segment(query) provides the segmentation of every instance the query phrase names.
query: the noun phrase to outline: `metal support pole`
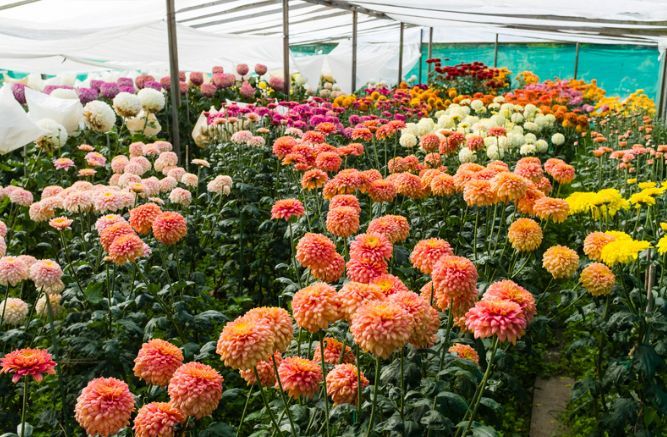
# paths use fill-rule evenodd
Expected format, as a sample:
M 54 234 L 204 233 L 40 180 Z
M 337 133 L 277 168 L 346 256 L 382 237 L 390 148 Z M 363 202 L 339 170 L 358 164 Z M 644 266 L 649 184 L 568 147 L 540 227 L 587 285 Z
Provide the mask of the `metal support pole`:
M 660 67 L 660 71 L 658 83 L 658 96 L 659 98 L 657 108 L 657 116 L 660 121 L 665 120 L 665 111 L 667 104 L 667 52 L 663 52 Z
M 175 153 L 180 157 L 180 150 L 179 114 L 180 96 L 179 75 L 178 56 L 176 26 L 174 0 L 166 0 L 168 40 L 169 48 L 170 74 L 171 129 L 171 138 Z
M 356 92 L 357 86 L 357 81 L 356 83 L 357 73 L 357 40 L 358 22 L 358 18 L 356 8 L 352 12 L 352 60 L 351 79 L 351 83 L 352 93 Z
M 403 74 L 402 67 L 403 59 L 403 55 L 404 33 L 404 24 L 402 21 L 400 24 L 400 31 L 399 54 L 398 77 L 398 86 L 401 83 Z
M 579 56 L 580 52 L 580 43 L 577 42 L 575 48 L 575 55 L 574 74 L 574 79 L 577 79 L 578 73 Z
M 498 53 L 499 36 L 496 32 L 495 37 L 494 52 L 494 56 L 493 67 L 497 69 Z
M 423 66 L 422 68 L 423 60 L 423 51 L 422 47 L 423 43 L 423 30 L 424 29 L 420 28 L 419 52 L 419 57 L 418 78 L 418 82 L 420 86 L 423 83 L 422 78 Z
M 289 97 L 291 81 L 290 74 L 290 65 L 289 40 L 289 0 L 283 0 L 282 3 L 283 27 L 283 69 L 285 92 Z
M 430 27 L 429 30 L 428 52 L 428 59 L 432 59 L 432 52 L 433 38 L 433 34 L 434 32 L 433 27 Z M 430 62 L 427 67 L 427 70 L 429 75 L 432 69 L 432 65 Z

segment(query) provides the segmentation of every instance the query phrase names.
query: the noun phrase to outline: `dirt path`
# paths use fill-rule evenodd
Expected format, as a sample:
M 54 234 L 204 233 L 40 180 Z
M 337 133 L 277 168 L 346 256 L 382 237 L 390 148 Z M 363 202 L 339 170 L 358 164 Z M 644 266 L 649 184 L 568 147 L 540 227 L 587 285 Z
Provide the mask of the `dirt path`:
M 570 397 L 570 393 L 575 380 L 568 377 L 560 376 L 547 379 L 537 378 L 535 382 L 530 433 L 530 437 L 552 437 L 559 434 L 559 426 L 558 417 L 565 409 Z

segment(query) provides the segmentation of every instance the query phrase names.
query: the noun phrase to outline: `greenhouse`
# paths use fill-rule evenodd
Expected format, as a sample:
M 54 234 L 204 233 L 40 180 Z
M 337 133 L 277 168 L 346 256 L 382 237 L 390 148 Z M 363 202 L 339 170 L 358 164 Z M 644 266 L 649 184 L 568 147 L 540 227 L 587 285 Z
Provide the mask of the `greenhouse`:
M 664 0 L 467 0 L 0 0 L 0 436 L 274 437 L 665 436 L 667 432 L 667 5 Z

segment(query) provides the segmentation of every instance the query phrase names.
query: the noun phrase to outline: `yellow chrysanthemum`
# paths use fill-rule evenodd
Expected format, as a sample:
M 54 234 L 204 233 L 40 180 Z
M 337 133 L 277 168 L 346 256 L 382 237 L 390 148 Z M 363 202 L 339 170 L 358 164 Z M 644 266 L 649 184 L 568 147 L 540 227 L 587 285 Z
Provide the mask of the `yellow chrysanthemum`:
M 639 253 L 651 247 L 651 244 L 647 241 L 643 241 L 631 239 L 618 239 L 604 246 L 601 252 L 601 258 L 603 262 L 609 266 L 621 263 L 622 264 L 627 264 L 637 260 Z

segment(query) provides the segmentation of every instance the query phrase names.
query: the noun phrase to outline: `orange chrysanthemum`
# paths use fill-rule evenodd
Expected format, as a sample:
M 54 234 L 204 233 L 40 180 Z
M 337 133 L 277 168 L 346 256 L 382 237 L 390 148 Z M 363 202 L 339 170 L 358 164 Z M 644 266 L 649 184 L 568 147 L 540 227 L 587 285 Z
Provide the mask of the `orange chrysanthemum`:
M 340 256 L 336 251 L 336 246 L 329 238 L 321 234 L 311 233 L 307 233 L 298 241 L 296 248 L 297 249 L 296 258 L 299 263 L 305 267 L 313 269 L 318 268 L 324 268 L 328 267 L 336 256 Z
M 355 356 L 350 347 L 345 345 L 341 342 L 334 338 L 328 337 L 323 339 L 325 344 L 324 353 L 324 362 L 334 365 L 341 363 L 353 363 L 355 359 Z M 321 358 L 321 351 L 319 341 L 314 350 L 313 357 L 313 361 L 318 362 Z
M 437 332 L 440 325 L 440 321 L 438 313 L 429 303 L 416 293 L 409 291 L 402 291 L 389 296 L 389 301 L 396 303 L 409 313 L 413 319 L 413 329 L 409 338 L 408 342 L 417 348 L 427 348 L 433 346 L 437 339 Z
M 394 199 L 397 194 L 396 188 L 393 183 L 387 180 L 382 179 L 373 181 L 369 184 L 367 192 L 369 196 L 372 201 L 377 203 L 386 202 L 390 202 Z
M 316 362 L 300 357 L 290 357 L 282 360 L 278 369 L 278 373 L 284 390 L 291 397 L 296 399 L 302 396 L 306 398 L 312 398 L 319 389 L 320 383 L 322 380 L 322 369 Z
M 362 260 L 371 260 L 375 261 L 382 260 L 386 260 L 391 258 L 393 251 L 393 244 L 387 239 L 385 235 L 376 233 L 358 234 L 350 245 L 350 257 Z
M 338 281 L 345 271 L 345 262 L 343 257 L 336 252 L 329 261 L 328 265 L 321 267 L 317 267 L 311 268 L 311 273 L 314 278 L 324 282 L 333 283 Z
M 580 274 L 580 280 L 582 285 L 591 295 L 596 296 L 606 295 L 611 293 L 616 281 L 616 277 L 609 267 L 601 263 L 592 263 L 585 267 Z
M 56 373 L 55 370 L 56 364 L 49 352 L 43 349 L 35 349 L 27 348 L 12 351 L 0 359 L 0 373 L 12 374 L 12 382 L 17 383 L 22 377 L 32 377 L 35 381 L 40 382 L 43 378 L 44 373 L 52 375 Z
M 529 291 L 517 284 L 511 280 L 501 280 L 493 283 L 489 286 L 483 296 L 482 300 L 508 300 L 519 304 L 522 310 L 527 323 L 530 323 L 537 311 L 535 299 Z
M 359 214 L 357 210 L 352 207 L 342 206 L 328 210 L 326 221 L 326 229 L 332 234 L 341 237 L 348 237 L 356 233 L 359 228 Z
M 100 233 L 100 242 L 104 250 L 108 252 L 109 248 L 115 239 L 120 236 L 125 235 L 134 235 L 135 231 L 133 229 L 127 222 L 123 221 L 112 224 L 103 229 Z
M 560 199 L 548 197 L 545 196 L 535 201 L 533 207 L 533 211 L 537 217 L 543 220 L 549 220 L 558 223 L 564 222 L 567 218 L 569 214 L 569 204 L 564 199 Z
M 456 256 L 443 256 L 435 265 L 432 272 L 432 276 L 435 292 L 435 296 L 438 307 L 443 311 L 450 308 L 456 312 L 462 312 L 468 309 L 474 303 L 477 298 L 477 285 L 478 273 L 473 263 L 467 258 Z
M 187 233 L 187 226 L 186 219 L 180 214 L 176 212 L 168 212 L 170 211 L 162 213 L 155 218 L 152 226 L 153 234 L 158 241 L 167 245 L 172 245 L 184 238 Z
M 302 203 L 297 199 L 291 198 L 285 199 L 277 200 L 272 207 L 271 212 L 271 219 L 281 219 L 287 221 L 291 220 L 293 218 L 299 218 L 305 214 L 305 209 Z
M 312 169 L 303 173 L 301 180 L 301 185 L 303 189 L 308 190 L 312 190 L 317 189 L 323 187 L 328 180 L 328 175 L 323 171 L 319 169 Z
M 245 317 L 262 321 L 269 325 L 273 332 L 275 341 L 274 345 L 274 349 L 281 352 L 285 351 L 293 339 L 293 331 L 292 318 L 285 309 L 277 307 L 258 307 L 250 310 L 246 313 Z
M 338 293 L 338 297 L 342 316 L 349 321 L 358 308 L 367 302 L 374 300 L 384 300 L 385 296 L 379 286 L 370 284 L 350 281 L 351 282 L 346 282 Z
M 491 185 L 491 182 L 487 180 L 476 179 L 472 179 L 465 184 L 463 190 L 463 196 L 464 200 L 468 206 L 477 206 L 479 207 L 492 205 L 496 203 L 498 199 Z
M 216 351 L 225 365 L 237 369 L 252 369 L 259 361 L 266 360 L 273 354 L 276 341 L 275 334 L 266 320 L 255 317 L 242 316 L 226 324 L 221 333 L 217 343 Z
M 275 359 L 275 366 L 279 366 L 282 360 L 282 356 L 280 352 L 277 351 L 273 353 L 273 358 L 269 358 L 268 360 L 263 360 L 258 362 L 255 367 L 259 376 L 260 382 L 263 387 L 272 387 L 276 382 L 276 378 L 273 359 Z M 241 377 L 245 380 L 248 385 L 252 385 L 258 382 L 254 369 L 239 370 L 239 372 Z
M 585 239 L 583 245 L 583 251 L 591 260 L 600 261 L 602 249 L 608 244 L 616 239 L 613 235 L 603 232 L 591 232 Z
M 414 322 L 412 316 L 404 309 L 396 303 L 385 301 L 373 301 L 358 309 L 353 315 L 350 327 L 354 340 L 362 349 L 381 358 L 388 358 L 391 354 L 405 345 L 410 338 L 414 329 Z
M 475 349 L 468 345 L 460 343 L 454 343 L 447 351 L 455 355 L 459 358 L 468 360 L 474 362 L 475 364 L 479 364 L 479 356 Z
M 172 405 L 180 410 L 187 416 L 192 416 L 198 419 L 211 415 L 217 407 L 222 396 L 223 384 L 224 379 L 216 370 L 209 366 L 198 362 L 190 362 L 183 365 L 176 370 L 169 383 L 168 390 Z
M 340 194 L 333 197 L 329 202 L 329 210 L 335 209 L 339 207 L 351 207 L 357 211 L 357 213 L 361 213 L 361 207 L 360 203 L 358 199 L 355 195 L 351 194 Z
M 508 231 L 508 238 L 513 248 L 519 252 L 531 252 L 537 249 L 541 245 L 543 238 L 543 233 L 539 224 L 533 220 L 528 218 L 519 218 L 510 225 Z
M 113 435 L 128 425 L 131 415 L 135 408 L 135 402 L 127 384 L 117 378 L 97 378 L 90 381 L 77 398 L 75 409 L 75 418 L 89 435 L 99 435 L 105 437 Z
M 385 215 L 372 220 L 369 224 L 367 229 L 367 233 L 379 233 L 385 235 L 390 242 L 394 244 L 406 240 L 408 236 L 410 228 L 408 221 L 405 217 L 397 215 Z
M 140 237 L 133 233 L 129 234 L 121 235 L 114 239 L 108 250 L 109 254 L 107 258 L 115 264 L 119 265 L 134 262 L 145 254 L 145 244 Z
M 175 436 L 175 427 L 184 421 L 185 417 L 181 411 L 170 404 L 165 402 L 152 402 L 145 405 L 140 408 L 134 421 L 134 427 L 135 437 L 171 437 Z
M 340 303 L 335 288 L 323 282 L 317 282 L 296 292 L 293 297 L 292 302 L 292 312 L 298 326 L 314 333 L 322 329 L 326 329 L 330 323 L 337 321 L 340 317 Z
M 335 405 L 346 404 L 353 404 L 356 402 L 359 385 L 361 382 L 361 389 L 365 388 L 369 383 L 368 379 L 352 364 L 338 364 L 326 375 L 326 383 L 327 393 L 331 398 Z
M 505 171 L 497 174 L 491 181 L 491 187 L 499 201 L 508 202 L 518 200 L 524 196 L 528 188 L 528 181 L 523 177 L 519 175 Z
M 169 342 L 161 339 L 153 339 L 148 342 L 143 344 L 134 361 L 134 375 L 150 384 L 161 386 L 167 386 L 169 381 L 176 369 L 182 365 L 184 356 L 181 349 Z
M 430 183 L 430 190 L 434 196 L 447 197 L 454 195 L 458 191 L 454 179 L 454 177 L 448 174 L 442 173 L 433 178 Z
M 352 281 L 366 283 L 370 283 L 375 278 L 388 272 L 388 263 L 384 260 L 373 260 L 352 258 L 346 263 L 347 277 Z
M 483 300 L 476 303 L 465 315 L 465 323 L 467 328 L 473 333 L 475 338 L 485 338 L 496 336 L 502 342 L 507 341 L 515 345 L 517 339 L 524 334 L 526 326 L 526 320 L 520 305 L 514 302 L 506 300 Z
M 543 267 L 552 275 L 554 279 L 565 279 L 574 276 L 579 266 L 579 257 L 575 251 L 564 246 L 559 245 L 555 245 L 546 250 L 543 255 Z
M 130 210 L 129 223 L 136 232 L 141 235 L 145 235 L 149 233 L 152 228 L 152 224 L 155 219 L 162 211 L 158 205 L 154 203 L 146 203 Z
M 409 258 L 413 266 L 425 274 L 431 274 L 434 264 L 443 256 L 453 255 L 453 251 L 450 244 L 445 240 L 438 238 L 431 238 L 429 239 L 419 241 L 415 246 Z

